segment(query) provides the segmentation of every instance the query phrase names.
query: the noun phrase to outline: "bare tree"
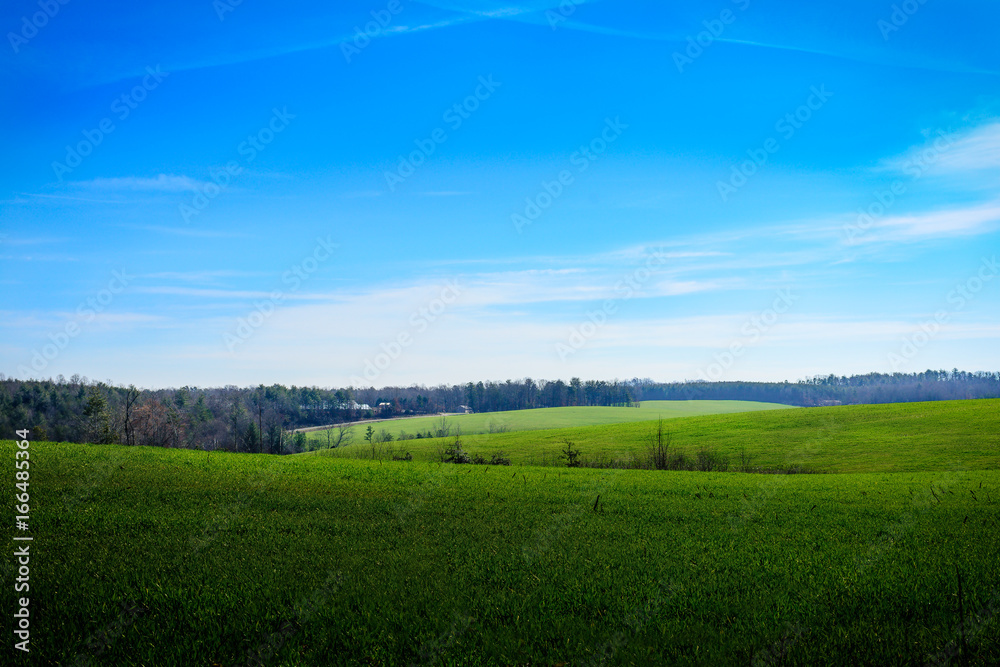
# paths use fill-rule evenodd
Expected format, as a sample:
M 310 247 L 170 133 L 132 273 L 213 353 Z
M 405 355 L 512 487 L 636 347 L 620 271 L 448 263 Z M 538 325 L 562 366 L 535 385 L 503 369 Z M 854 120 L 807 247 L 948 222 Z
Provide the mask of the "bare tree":
M 494 421 L 492 418 L 488 423 L 488 430 L 490 434 L 494 434 L 505 433 L 509 431 L 509 426 L 505 423 Z
M 451 424 L 449 424 L 446 418 L 442 416 L 435 431 L 435 437 L 449 437 L 451 430 Z
M 263 452 L 263 412 L 264 408 L 263 393 L 263 385 L 260 385 L 255 391 L 253 395 L 253 402 L 257 412 L 257 436 L 258 440 L 257 447 L 257 451 L 261 453 Z
M 354 426 L 349 423 L 342 423 L 337 425 L 334 429 L 327 429 L 328 443 L 328 448 L 335 448 L 348 445 L 353 438 L 354 432 Z
M 662 417 L 658 421 L 657 429 L 650 438 L 650 463 L 653 468 L 659 470 L 667 470 L 670 466 L 670 448 L 672 440 L 672 436 L 669 431 L 664 433 Z
M 140 395 L 140 393 L 134 385 L 129 385 L 125 392 L 124 399 L 124 422 L 125 444 L 131 446 L 136 445 L 135 434 L 135 427 L 132 421 L 133 413 L 133 408 Z

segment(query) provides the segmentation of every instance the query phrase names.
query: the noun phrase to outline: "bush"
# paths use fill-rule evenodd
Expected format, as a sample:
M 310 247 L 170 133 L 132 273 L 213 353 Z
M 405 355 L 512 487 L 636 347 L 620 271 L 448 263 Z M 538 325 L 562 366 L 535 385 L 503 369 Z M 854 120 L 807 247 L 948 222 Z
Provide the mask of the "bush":
M 503 465 L 507 466 L 511 465 L 511 460 L 507 458 L 504 452 L 499 451 L 492 454 L 489 459 L 487 459 L 479 454 L 472 455 L 471 463 L 478 465 Z
M 489 465 L 500 465 L 509 466 L 511 465 L 511 461 L 506 455 L 504 451 L 499 451 L 492 454 L 489 461 Z
M 711 451 L 706 448 L 701 448 L 697 453 L 694 465 L 694 469 L 700 471 L 727 471 L 729 466 L 727 458 L 723 455 Z
M 560 450 L 562 451 L 561 458 L 565 458 L 567 467 L 579 467 L 581 463 L 580 457 L 581 451 L 577 449 L 573 449 L 574 445 L 571 441 L 565 440 L 564 443 L 566 445 L 565 449 Z
M 443 461 L 449 463 L 467 464 L 472 462 L 472 459 L 468 453 L 463 450 L 460 440 L 456 439 L 454 443 L 446 448 L 443 453 Z
M 672 436 L 669 431 L 664 434 L 662 417 L 658 422 L 658 427 L 650 439 L 649 454 L 650 467 L 659 470 L 665 470 L 670 468 L 671 460 L 672 456 L 670 451 L 670 447 L 672 442 Z
M 488 433 L 493 434 L 505 433 L 509 431 L 509 426 L 506 424 L 497 422 L 491 419 L 488 423 Z

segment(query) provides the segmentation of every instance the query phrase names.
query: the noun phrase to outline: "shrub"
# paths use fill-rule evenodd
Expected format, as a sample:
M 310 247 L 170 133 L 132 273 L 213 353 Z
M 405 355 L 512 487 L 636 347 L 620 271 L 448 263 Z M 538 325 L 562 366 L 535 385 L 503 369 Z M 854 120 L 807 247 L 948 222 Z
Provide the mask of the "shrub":
M 582 451 L 573 448 L 575 444 L 570 441 L 564 439 L 565 449 L 560 450 L 562 451 L 561 458 L 565 459 L 567 467 L 579 467 L 581 464 L 580 456 Z
M 663 420 L 659 418 L 657 429 L 650 439 L 650 448 L 649 453 L 650 467 L 659 470 L 664 470 L 669 469 L 671 457 L 670 448 L 672 441 L 672 436 L 669 431 L 664 434 L 663 425 Z
M 493 434 L 505 433 L 509 431 L 508 425 L 502 423 L 496 422 L 491 419 L 488 424 L 488 433 Z
M 454 443 L 446 448 L 443 453 L 443 461 L 449 463 L 467 464 L 472 462 L 472 458 L 470 456 L 462 447 L 460 440 L 456 439 Z
M 728 471 L 728 459 L 723 455 L 715 453 L 708 449 L 703 447 L 697 453 L 694 465 L 696 470 L 701 471 Z
M 488 464 L 493 465 L 498 465 L 511 466 L 511 460 L 506 455 L 504 451 L 499 451 L 492 454 Z

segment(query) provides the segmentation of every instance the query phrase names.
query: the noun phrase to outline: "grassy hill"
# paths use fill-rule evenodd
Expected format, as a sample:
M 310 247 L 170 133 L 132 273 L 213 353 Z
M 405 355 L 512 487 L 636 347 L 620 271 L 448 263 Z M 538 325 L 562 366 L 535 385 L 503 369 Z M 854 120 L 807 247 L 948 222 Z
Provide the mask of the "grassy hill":
M 445 419 L 455 433 L 460 429 L 463 434 L 489 433 L 496 430 L 518 431 L 618 423 L 666 418 L 794 408 L 783 404 L 747 401 L 693 400 L 689 401 L 643 401 L 639 407 L 607 407 L 599 406 L 546 408 L 449 416 Z M 402 430 L 410 434 L 433 432 L 440 426 L 441 417 L 416 417 L 381 421 L 371 425 L 377 430 L 385 429 L 396 438 Z M 306 435 L 317 446 L 321 446 L 328 440 L 325 431 L 311 431 Z M 366 425 L 362 423 L 355 429 L 360 433 Z
M 818 472 L 900 472 L 946 470 L 983 470 L 1000 468 L 1000 399 L 977 400 L 806 408 L 708 416 L 675 418 L 665 423 L 675 449 L 693 455 L 703 448 L 728 457 L 732 466 L 738 462 L 742 451 L 752 457 L 751 466 L 782 470 L 799 466 Z M 487 456 L 502 449 L 516 464 L 541 465 L 561 465 L 559 454 L 567 439 L 583 452 L 584 461 L 628 461 L 645 456 L 656 422 L 628 423 L 546 430 L 461 436 L 464 449 Z M 437 461 L 439 450 L 455 440 L 449 438 L 393 442 L 381 455 L 389 459 L 388 451 L 410 452 L 416 460 Z M 371 449 L 362 444 L 325 452 L 321 455 L 371 458 Z
M 273 457 L 145 448 L 31 443 L 31 651 L 23 664 L 207 665 L 610 664 L 938 664 L 957 656 L 961 602 L 969 665 L 1000 663 L 1000 594 L 1000 472 L 984 470 L 895 474 L 771 475 L 444 465 L 410 462 L 344 460 L 322 456 Z M 860 466 L 853 448 L 863 441 L 879 467 L 878 447 L 905 434 L 914 459 L 936 460 L 939 445 L 951 456 L 959 443 L 937 444 L 952 424 L 967 435 L 995 422 L 996 404 L 969 404 L 967 411 L 951 406 L 880 406 L 859 410 L 803 410 L 699 419 L 755 440 L 772 431 L 771 446 L 786 448 L 814 440 L 808 430 L 837 422 L 819 453 Z M 0 451 L 12 474 L 15 445 L 3 441 Z M 712 435 L 690 418 L 678 433 Z M 5 581 L 14 581 L 15 558 L 1 558 Z M 2 501 L 13 507 L 13 484 L 4 484 Z M 12 585 L 4 593 L 5 610 L 15 609 Z M 957 597 L 956 567 L 963 576 L 963 599 Z M 903 425 L 894 429 L 888 420 L 895 409 Z

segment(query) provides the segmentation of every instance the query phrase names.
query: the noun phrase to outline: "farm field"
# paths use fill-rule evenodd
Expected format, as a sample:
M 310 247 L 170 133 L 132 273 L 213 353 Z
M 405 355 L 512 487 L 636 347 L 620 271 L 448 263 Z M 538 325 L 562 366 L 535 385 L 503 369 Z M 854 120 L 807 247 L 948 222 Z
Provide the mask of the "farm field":
M 500 428 L 511 432 L 518 431 L 618 423 L 653 419 L 768 410 L 791 409 L 796 407 L 782 404 L 750 401 L 710 400 L 686 401 L 644 401 L 637 407 L 578 406 L 467 414 L 445 417 L 454 434 L 459 428 L 463 434 L 489 433 Z M 378 421 L 371 424 L 375 431 L 385 429 L 396 439 L 401 431 L 411 434 L 433 432 L 440 426 L 441 416 L 428 416 Z M 307 436 L 312 446 L 324 446 L 327 440 L 326 430 L 308 431 Z M 359 440 L 366 424 L 362 422 L 355 427 L 355 438 Z
M 878 434 L 890 408 L 910 408 L 896 416 L 910 428 L 909 454 L 925 471 L 792 475 L 444 464 L 343 459 L 309 454 L 283 457 L 138 447 L 31 443 L 32 653 L 24 664 L 204 665 L 413 664 L 481 665 L 714 664 L 958 664 L 963 637 L 970 666 L 1000 662 L 1000 471 L 949 442 L 946 456 L 937 451 L 946 425 L 973 424 L 955 438 L 965 439 L 996 420 L 996 402 L 986 401 L 963 411 L 943 403 L 940 415 L 925 406 L 869 406 L 823 440 L 825 456 L 851 458 L 862 423 Z M 795 420 L 827 409 L 697 418 L 713 422 L 783 416 Z M 781 439 L 811 426 L 800 420 L 786 427 Z M 14 461 L 14 443 L 0 443 L 5 461 Z M 14 505 L 12 485 L 4 485 L 4 503 Z M 14 576 L 11 559 L 4 559 L 5 575 Z
M 778 470 L 800 467 L 813 472 L 900 472 L 954 469 L 993 470 L 1000 468 L 1000 399 L 805 408 L 672 419 L 664 422 L 664 430 L 671 435 L 671 447 L 693 457 L 702 447 L 727 457 L 731 467 L 739 464 L 741 451 L 751 456 L 751 467 Z M 559 454 L 569 440 L 581 451 L 584 463 L 619 461 L 628 462 L 645 456 L 658 422 L 650 421 L 562 429 L 461 436 L 462 447 L 469 453 L 487 457 L 501 450 L 517 465 L 565 465 Z M 393 442 L 377 447 L 376 457 L 391 458 L 393 454 L 411 453 L 416 461 L 439 461 L 439 454 L 455 437 Z M 364 443 L 303 455 L 372 458 L 372 447 Z

